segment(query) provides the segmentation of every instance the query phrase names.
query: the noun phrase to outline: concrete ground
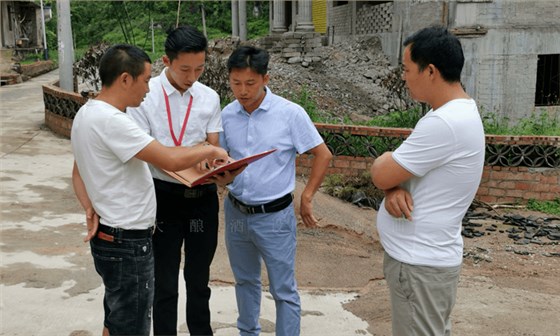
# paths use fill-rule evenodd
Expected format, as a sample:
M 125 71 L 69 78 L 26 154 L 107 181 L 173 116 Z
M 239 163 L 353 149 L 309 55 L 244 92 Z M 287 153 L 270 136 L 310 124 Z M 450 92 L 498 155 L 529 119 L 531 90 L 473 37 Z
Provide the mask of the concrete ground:
M 44 109 L 41 85 L 58 79 L 57 70 L 20 84 L 0 87 L 0 234 L 0 335 L 96 335 L 101 333 L 103 310 L 102 306 L 103 288 L 99 277 L 94 270 L 88 244 L 81 242 L 85 234 L 84 215 L 72 192 L 71 173 L 73 157 L 69 140 L 55 135 L 44 126 Z M 298 266 L 302 273 L 311 275 L 298 278 L 302 288 L 302 335 L 370 335 L 367 323 L 342 307 L 357 297 L 357 289 L 364 285 L 340 278 L 338 283 L 328 282 L 330 269 L 337 270 L 336 260 L 321 260 L 322 255 L 313 257 L 312 253 L 321 250 L 305 244 L 302 253 L 298 252 L 298 260 L 308 259 L 309 266 Z M 232 278 L 223 244 L 223 235 L 220 242 L 212 272 L 212 296 L 211 305 L 213 325 L 217 335 L 236 335 L 236 307 Z M 274 335 L 275 307 L 270 294 L 265 292 L 263 296 L 261 322 L 264 335 Z M 353 213 L 337 213 L 351 220 L 356 229 L 366 232 L 370 224 L 361 219 L 352 220 Z M 303 239 L 322 236 L 323 232 L 305 231 Z M 187 334 L 184 318 L 179 320 L 179 328 L 183 335 Z M 314 265 L 321 268 L 321 275 L 314 279 Z M 359 255 L 364 251 L 357 251 L 356 258 L 369 259 Z M 181 301 L 185 302 L 183 290 Z M 364 265 L 368 270 L 372 265 Z

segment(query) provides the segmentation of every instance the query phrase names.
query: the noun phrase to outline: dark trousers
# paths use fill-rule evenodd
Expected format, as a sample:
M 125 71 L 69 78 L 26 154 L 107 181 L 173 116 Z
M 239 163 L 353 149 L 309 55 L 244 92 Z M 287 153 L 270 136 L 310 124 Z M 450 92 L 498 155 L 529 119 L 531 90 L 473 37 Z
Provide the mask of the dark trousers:
M 89 241 L 96 271 L 101 276 L 105 289 L 103 304 L 104 308 L 104 326 L 108 328 L 111 335 L 150 335 L 150 313 L 154 292 L 154 264 L 152 242 L 149 233 L 143 237 L 125 238 L 121 232 L 111 233 L 112 242 L 96 237 Z
M 153 237 L 155 268 L 155 289 L 153 313 L 153 321 L 154 335 L 177 335 L 178 305 L 178 293 L 179 271 L 181 259 L 181 247 L 184 246 L 185 259 L 184 264 L 184 276 L 186 287 L 186 320 L 190 335 L 213 335 L 210 323 L 210 315 L 209 302 L 211 291 L 208 287 L 210 268 L 217 245 L 218 219 L 219 203 L 215 185 L 206 185 L 201 187 L 204 191 L 204 195 L 185 195 L 179 191 L 185 187 L 155 180 L 157 203 L 157 227 Z

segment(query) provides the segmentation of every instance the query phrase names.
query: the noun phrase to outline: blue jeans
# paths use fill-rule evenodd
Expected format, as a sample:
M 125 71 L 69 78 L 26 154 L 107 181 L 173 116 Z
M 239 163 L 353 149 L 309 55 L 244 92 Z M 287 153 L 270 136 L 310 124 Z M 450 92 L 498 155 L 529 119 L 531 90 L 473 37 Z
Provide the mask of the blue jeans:
M 151 237 L 136 239 L 123 239 L 116 236 L 113 242 L 103 240 L 96 237 L 91 240 L 90 244 L 96 270 L 101 277 L 105 286 L 104 305 L 105 318 L 103 323 L 112 335 L 150 335 L 151 311 L 154 293 L 154 262 Z
M 295 278 L 296 228 L 296 221 L 293 204 L 278 212 L 259 214 L 244 214 L 234 207 L 229 198 L 225 198 L 224 205 L 226 224 L 225 240 L 231 267 L 236 281 L 235 288 L 239 316 L 237 322 L 237 326 L 241 336 L 259 335 L 261 330 L 259 322 L 261 295 L 261 259 L 264 260 L 269 278 L 270 292 L 275 301 L 276 309 L 276 336 L 298 336 L 300 332 L 301 306 Z

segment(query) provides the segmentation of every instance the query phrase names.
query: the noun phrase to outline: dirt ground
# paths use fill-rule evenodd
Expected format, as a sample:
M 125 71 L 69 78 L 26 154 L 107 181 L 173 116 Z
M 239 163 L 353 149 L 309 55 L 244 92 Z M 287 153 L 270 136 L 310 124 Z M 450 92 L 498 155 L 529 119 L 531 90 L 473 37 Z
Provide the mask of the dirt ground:
M 558 317 L 560 313 L 560 257 L 546 256 L 560 251 L 559 245 L 517 245 L 504 233 L 496 231 L 482 237 L 465 240 L 465 257 L 458 293 L 457 303 L 453 312 L 453 334 L 468 336 L 472 335 L 543 336 L 558 335 Z M 347 302 L 343 307 L 368 323 L 368 333 L 378 336 L 390 335 L 391 323 L 388 290 L 382 274 L 382 250 L 375 228 L 376 212 L 371 209 L 361 208 L 319 192 L 315 197 L 314 208 L 320 227 L 311 229 L 298 226 L 297 277 L 300 289 L 312 292 L 317 295 L 344 292 L 356 294 L 356 299 Z M 82 233 L 83 228 L 79 225 L 69 225 L 40 235 L 24 230 L 4 230 L 2 237 L 4 252 L 17 251 L 23 248 L 26 242 L 33 241 L 33 253 L 40 256 L 63 255 L 66 250 L 77 251 L 67 262 L 84 265 L 84 269 L 72 271 L 71 278 L 75 280 L 75 285 L 65 291 L 71 296 L 87 292 L 99 286 L 99 279 L 94 275 L 88 251 L 76 237 Z M 27 287 L 46 288 L 60 287 L 68 277 L 67 271 L 52 269 L 38 270 L 24 263 L 11 265 L 8 272 L 2 272 L 1 281 L 5 286 L 25 282 Z M 217 286 L 233 284 L 223 239 L 223 228 L 222 224 L 217 252 L 212 267 L 212 284 Z M 48 199 L 48 194 L 55 192 L 65 200 L 62 211 L 80 213 L 70 187 L 55 191 L 34 186 L 34 191 Z M 32 223 L 33 211 L 29 209 L 22 209 L 21 213 L 29 215 Z M 317 313 L 302 306 L 303 314 L 313 314 Z M 539 213 L 519 212 L 523 215 L 546 216 Z M 507 229 L 508 225 L 498 223 L 498 229 Z M 304 184 L 298 182 L 298 195 Z M 13 207 L 20 206 L 14 202 Z
M 456 305 L 453 314 L 453 333 L 457 335 L 559 335 L 558 326 L 560 311 L 560 257 L 554 254 L 560 252 L 559 246 L 544 238 L 551 245 L 517 245 L 504 231 L 513 226 L 496 222 L 497 230 L 476 238 L 465 238 L 465 256 Z M 330 226 L 319 230 L 299 229 L 299 279 L 301 287 L 312 286 L 323 292 L 326 288 L 354 290 L 359 291 L 359 298 L 346 304 L 346 308 L 369 323 L 369 331 L 374 335 L 390 335 L 390 308 L 388 290 L 382 274 L 382 249 L 375 231 L 375 211 L 362 209 L 355 206 L 342 203 L 340 207 L 349 207 L 354 210 L 337 210 L 337 202 L 325 204 L 322 196 L 317 199 L 317 204 L 323 204 L 316 211 L 323 214 L 322 225 Z M 329 224 L 347 222 L 340 216 L 346 216 L 345 211 L 352 211 L 359 221 L 367 223 L 366 229 L 357 225 L 357 233 Z M 514 212 L 523 216 L 552 217 L 546 214 L 522 210 L 498 209 L 499 214 Z M 560 226 L 560 218 L 552 223 Z M 321 211 L 326 207 L 330 208 L 327 213 Z

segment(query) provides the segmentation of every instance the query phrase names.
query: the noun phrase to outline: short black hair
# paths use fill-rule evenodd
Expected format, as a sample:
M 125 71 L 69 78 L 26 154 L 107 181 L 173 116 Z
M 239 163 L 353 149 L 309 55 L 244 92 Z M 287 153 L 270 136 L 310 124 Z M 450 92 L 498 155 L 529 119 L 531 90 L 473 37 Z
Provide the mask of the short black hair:
M 233 51 L 228 60 L 227 66 L 230 73 L 234 69 L 242 69 L 249 68 L 257 73 L 262 75 L 266 75 L 268 70 L 268 65 L 270 57 L 266 50 L 250 46 L 242 46 Z
M 442 26 L 432 26 L 418 31 L 406 39 L 403 43 L 405 47 L 410 45 L 410 53 L 412 61 L 418 65 L 420 71 L 424 70 L 429 64 L 433 64 L 441 74 L 443 79 L 448 82 L 460 82 L 460 77 L 464 62 L 464 56 L 461 44 L 458 38 Z
M 116 44 L 107 49 L 100 61 L 99 70 L 99 78 L 100 76 L 102 86 L 110 87 L 116 79 L 123 73 L 128 73 L 135 79 L 144 72 L 146 62 L 151 64 L 151 59 L 143 50 L 135 46 L 124 44 Z
M 208 44 L 207 38 L 198 30 L 190 26 L 181 26 L 169 32 L 164 45 L 166 55 L 167 55 L 170 61 L 174 60 L 180 52 L 188 52 L 193 53 L 206 52 Z

